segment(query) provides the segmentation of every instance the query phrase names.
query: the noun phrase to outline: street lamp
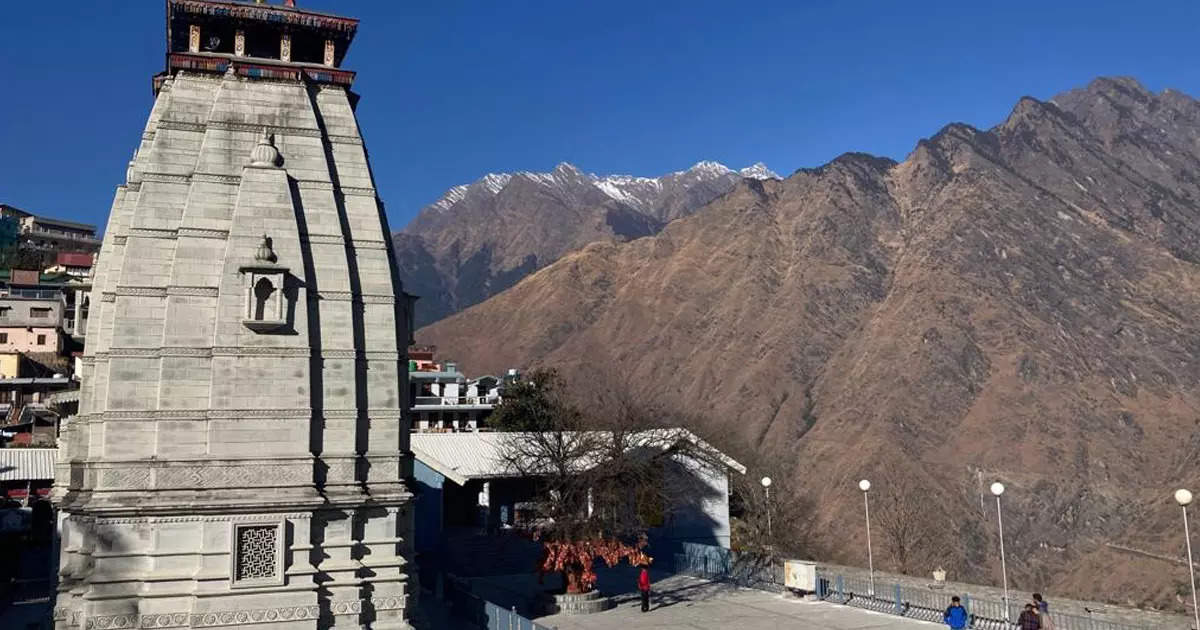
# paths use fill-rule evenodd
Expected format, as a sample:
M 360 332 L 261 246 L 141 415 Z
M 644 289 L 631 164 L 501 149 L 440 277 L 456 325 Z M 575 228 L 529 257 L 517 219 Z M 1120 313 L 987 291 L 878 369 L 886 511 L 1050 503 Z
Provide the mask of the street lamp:
M 1002 575 L 1004 594 L 1004 613 L 1006 622 L 1010 621 L 1010 608 L 1004 545 L 1003 524 L 1001 508 L 1001 495 L 1005 492 L 1005 487 L 1001 482 L 996 482 L 991 485 L 990 490 L 996 499 L 999 530 L 1000 552 L 1002 567 Z
M 868 492 L 871 486 L 870 480 L 862 479 L 858 485 L 863 494 L 864 500 L 864 508 L 866 523 L 870 584 L 870 589 L 869 593 L 873 598 L 875 591 L 875 585 L 873 567 L 873 554 L 871 538 Z
M 768 540 L 772 539 L 771 524 L 771 511 L 769 489 L 772 482 L 771 477 L 765 476 L 761 479 L 761 483 L 764 488 L 766 499 L 767 522 L 768 528 Z
M 1188 559 L 1189 572 L 1193 603 L 1193 608 L 1196 624 L 1196 628 L 1200 629 L 1200 607 L 1197 606 L 1197 595 L 1192 551 L 1190 541 L 1190 536 L 1187 515 L 1187 506 L 1193 501 L 1193 495 L 1188 489 L 1179 489 L 1173 494 L 1176 501 L 1181 507 L 1183 512 L 1184 528 Z

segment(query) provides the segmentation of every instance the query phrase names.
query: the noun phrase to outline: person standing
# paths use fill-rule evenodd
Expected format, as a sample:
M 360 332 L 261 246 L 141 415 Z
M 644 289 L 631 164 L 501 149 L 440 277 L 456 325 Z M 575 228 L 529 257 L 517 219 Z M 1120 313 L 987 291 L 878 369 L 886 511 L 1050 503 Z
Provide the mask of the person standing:
M 641 600 L 641 612 L 645 613 L 650 610 L 650 578 L 648 568 L 643 566 L 640 571 L 638 579 L 638 588 L 640 592 Z
M 1021 630 L 1042 630 L 1040 615 L 1036 612 L 1033 603 L 1025 604 L 1025 608 L 1019 617 L 1017 626 Z
M 1041 621 L 1041 626 L 1042 630 L 1050 630 L 1054 627 L 1050 616 L 1048 602 L 1045 601 L 1040 593 L 1033 593 L 1032 598 Z
M 968 626 L 968 615 L 966 610 L 961 604 L 961 599 L 957 596 L 953 596 L 951 600 L 951 604 L 946 610 L 943 618 L 948 627 L 954 630 L 965 630 Z

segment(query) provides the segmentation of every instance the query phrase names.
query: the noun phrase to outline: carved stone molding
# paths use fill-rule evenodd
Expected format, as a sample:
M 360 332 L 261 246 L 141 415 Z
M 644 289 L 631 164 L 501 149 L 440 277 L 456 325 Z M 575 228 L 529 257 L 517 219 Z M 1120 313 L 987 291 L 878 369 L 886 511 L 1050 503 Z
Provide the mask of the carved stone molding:
M 376 197 L 376 192 L 375 188 L 351 187 L 344 186 L 340 189 L 343 194 L 347 195 Z
M 277 136 L 321 137 L 320 129 L 283 126 L 265 125 L 227 121 L 210 121 L 207 126 L 208 129 L 231 131 L 251 132 L 260 135 L 264 129 L 270 134 Z
M 321 411 L 323 417 L 330 418 L 355 418 L 360 415 L 358 409 L 325 409 Z
M 183 184 L 187 184 L 191 182 L 191 177 L 188 175 L 184 175 L 165 173 L 147 172 L 142 174 L 142 182 L 178 183 Z
M 201 515 L 166 516 L 99 518 L 92 521 L 95 525 L 113 525 L 167 523 L 203 522 L 249 522 L 262 521 L 264 516 L 289 520 L 307 520 L 313 518 L 311 513 L 272 513 L 268 514 Z
M 218 183 L 236 185 L 240 184 L 241 180 L 241 176 L 237 175 L 229 175 L 209 173 L 194 173 L 192 176 L 192 181 L 197 182 Z
M 354 349 L 323 349 L 321 354 L 324 359 L 354 359 L 359 356 L 359 352 Z
M 206 124 L 187 121 L 180 121 L 161 119 L 157 125 L 157 129 L 166 129 L 183 131 L 204 132 L 206 128 Z
M 350 301 L 354 298 L 352 292 L 334 291 L 319 291 L 318 298 L 322 300 L 341 301 Z
M 363 144 L 362 138 L 356 136 L 342 135 L 336 135 L 332 134 L 327 137 L 330 143 L 348 144 L 361 145 Z
M 335 244 L 340 245 L 344 244 L 345 240 L 340 234 L 308 234 L 302 237 L 303 242 L 304 241 L 315 244 Z
M 363 294 L 361 301 L 366 304 L 394 304 L 396 301 L 395 297 L 390 295 L 370 294 Z
M 313 180 L 297 180 L 297 187 L 301 189 L 326 190 L 333 190 L 334 187 L 332 183 L 327 181 Z
M 178 236 L 183 237 L 205 238 L 216 239 L 227 239 L 229 234 L 227 230 L 187 227 L 181 227 L 178 231 Z
M 262 623 L 279 622 L 295 620 L 316 619 L 319 615 L 319 606 L 290 607 L 197 614 L 191 616 L 192 627 L 197 628 L 227 626 L 241 626 L 254 623 Z
M 141 628 L 168 628 L 187 627 L 190 616 L 186 613 L 170 613 L 172 614 L 142 615 L 141 620 Z
M 174 286 L 167 286 L 166 291 L 167 295 L 195 296 L 206 297 L 217 297 L 219 290 L 217 287 L 181 286 L 176 285 Z
M 127 240 L 127 236 L 123 235 L 114 235 L 113 239 L 113 243 L 117 245 L 122 245 L 126 244 Z
M 300 357 L 302 358 L 311 356 L 311 350 L 307 347 L 214 347 L 211 352 L 215 356 L 246 356 L 269 357 Z
M 115 298 L 116 296 L 115 292 L 101 292 L 101 302 L 115 302 Z M 120 236 L 115 238 L 121 238 Z
M 310 418 L 314 412 L 310 409 L 306 408 L 293 408 L 289 409 L 220 409 L 198 410 L 175 409 L 137 410 L 108 410 L 96 415 L 105 420 L 181 420 L 259 418 L 281 419 L 286 418 Z
M 158 287 L 143 287 L 117 286 L 114 293 L 118 296 L 149 297 L 166 297 L 166 289 Z
M 129 228 L 126 237 L 132 237 L 162 239 L 175 239 L 177 235 L 176 230 L 147 228 Z

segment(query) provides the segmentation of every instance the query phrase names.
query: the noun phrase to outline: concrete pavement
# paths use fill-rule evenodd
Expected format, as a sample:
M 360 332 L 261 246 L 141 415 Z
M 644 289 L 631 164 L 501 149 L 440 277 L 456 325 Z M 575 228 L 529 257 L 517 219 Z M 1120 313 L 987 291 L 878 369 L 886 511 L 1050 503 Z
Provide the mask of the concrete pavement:
M 744 630 L 928 630 L 945 626 L 821 602 L 808 602 L 760 591 L 711 582 L 687 576 L 672 576 L 654 583 L 652 610 L 641 614 L 638 595 L 627 593 L 615 596 L 618 605 L 615 609 L 598 614 L 574 616 L 558 615 L 539 618 L 534 621 L 544 626 L 561 630 L 627 630 L 644 629 L 671 630 L 715 630 L 729 628 Z

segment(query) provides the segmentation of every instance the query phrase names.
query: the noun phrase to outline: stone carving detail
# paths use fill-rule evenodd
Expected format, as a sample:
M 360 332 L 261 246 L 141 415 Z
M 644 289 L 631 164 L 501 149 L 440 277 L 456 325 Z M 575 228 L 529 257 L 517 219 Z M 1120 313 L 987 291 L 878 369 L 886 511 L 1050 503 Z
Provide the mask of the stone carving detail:
M 176 239 L 176 230 L 168 230 L 145 228 L 130 228 L 126 236 L 145 238 L 166 239 Z
M 234 48 L 234 55 L 240 57 L 245 55 L 245 31 L 238 29 L 240 30 L 235 31 Z
M 192 182 L 222 183 L 226 184 L 237 185 L 241 183 L 241 177 L 237 175 L 227 175 L 208 173 L 194 173 L 192 176 Z M 183 228 L 179 231 L 182 232 Z
M 189 25 L 189 33 L 188 48 L 190 52 L 199 52 L 200 46 L 201 29 L 199 25 L 195 24 Z
M 356 136 L 338 135 L 329 135 L 328 138 L 329 142 L 334 143 L 363 145 L 362 139 Z
M 211 488 L 260 487 L 303 484 L 310 481 L 309 471 L 296 466 L 255 466 L 221 466 L 177 467 L 163 468 L 156 471 L 154 487 L 159 489 L 176 488 Z
M 171 614 L 143 615 L 141 618 L 141 628 L 166 628 L 187 627 L 189 618 L 187 613 L 173 613 Z
M 276 561 L 278 540 L 277 539 L 278 527 L 273 524 L 263 526 L 249 526 L 238 528 L 236 571 L 235 579 L 239 581 L 275 578 L 278 570 Z
M 166 289 L 155 287 L 140 287 L 116 286 L 115 295 L 120 296 L 158 297 L 166 297 Z
M 265 126 L 256 124 L 227 121 L 210 121 L 207 128 L 219 130 L 252 132 L 258 134 L 265 129 L 269 133 L 276 136 L 281 135 L 311 137 L 321 137 L 320 129 L 269 125 Z
M 180 286 L 176 285 L 174 286 L 168 286 L 166 290 L 167 295 L 197 296 L 208 297 L 218 297 L 218 287 Z
M 205 131 L 206 127 L 203 123 L 196 123 L 188 121 L 160 120 L 158 124 L 158 129 L 201 132 Z
M 324 52 L 323 61 L 325 66 L 333 66 L 335 61 L 335 44 L 333 40 L 326 39 L 324 45 Z
M 191 619 L 191 627 L 196 628 L 227 626 L 240 626 L 252 623 L 277 622 L 282 622 L 294 620 L 315 619 L 319 616 L 319 606 L 303 606 L 243 611 L 235 611 L 199 614 L 192 614 Z
M 149 485 L 149 468 L 121 468 L 119 469 L 106 469 L 102 470 L 99 484 L 101 488 L 112 489 L 147 489 Z
M 376 191 L 374 188 L 354 187 L 341 187 L 341 192 L 346 195 L 363 196 L 367 196 L 372 197 L 376 196 Z
M 333 184 L 327 181 L 311 180 L 297 180 L 297 187 L 301 189 L 329 190 L 333 190 Z
M 222 230 L 199 228 L 191 228 L 181 227 L 178 231 L 178 236 L 183 236 L 200 238 L 223 239 L 228 239 L 228 231 Z
M 281 61 L 288 62 L 291 60 L 291 46 L 292 42 L 290 33 L 284 33 L 281 35 L 280 46 L 280 57 Z
M 143 174 L 142 178 L 142 182 L 180 183 L 185 184 L 190 183 L 191 179 L 190 175 L 184 175 L 148 172 Z
M 306 347 L 291 348 L 281 347 L 274 348 L 270 347 L 214 347 L 211 353 L 215 356 L 259 356 L 282 357 L 309 357 L 311 354 L 310 348 Z
M 358 351 L 351 349 L 329 349 L 327 350 L 323 350 L 322 354 L 325 359 L 353 359 L 358 357 Z
M 116 292 L 101 292 L 101 302 L 115 302 Z M 114 240 L 115 240 L 123 237 L 115 237 Z

